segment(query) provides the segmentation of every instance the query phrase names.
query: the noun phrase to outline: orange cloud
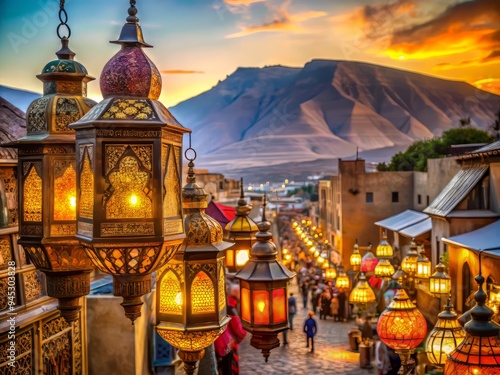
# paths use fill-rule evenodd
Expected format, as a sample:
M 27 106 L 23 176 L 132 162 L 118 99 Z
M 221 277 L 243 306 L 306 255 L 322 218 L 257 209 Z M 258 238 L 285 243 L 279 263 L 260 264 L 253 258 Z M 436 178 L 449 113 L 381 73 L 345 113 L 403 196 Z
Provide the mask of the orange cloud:
M 500 95 L 500 78 L 487 78 L 489 79 L 484 79 L 473 82 L 472 84 L 476 87 L 482 90 L 490 92 L 495 94 Z
M 190 70 L 173 69 L 171 70 L 161 70 L 161 73 L 164 74 L 201 74 L 205 73 L 204 71 Z

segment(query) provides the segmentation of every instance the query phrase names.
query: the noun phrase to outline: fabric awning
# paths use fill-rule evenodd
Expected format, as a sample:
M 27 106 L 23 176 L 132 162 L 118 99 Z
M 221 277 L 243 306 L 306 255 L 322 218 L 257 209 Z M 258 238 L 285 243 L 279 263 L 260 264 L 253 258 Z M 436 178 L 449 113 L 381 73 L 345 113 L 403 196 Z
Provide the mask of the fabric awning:
M 417 224 L 429 218 L 427 214 L 421 212 L 410 210 L 405 210 L 405 211 L 380 221 L 374 223 L 378 226 L 393 231 L 398 232 L 404 229 Z
M 418 237 L 432 230 L 432 221 L 430 217 L 428 217 L 422 221 L 413 225 L 409 226 L 398 232 L 400 234 L 406 237 L 413 238 L 414 238 Z
M 493 254 L 500 254 L 500 220 L 497 221 L 474 231 L 446 238 L 442 238 L 442 242 L 455 246 L 463 247 L 474 251 L 484 250 Z

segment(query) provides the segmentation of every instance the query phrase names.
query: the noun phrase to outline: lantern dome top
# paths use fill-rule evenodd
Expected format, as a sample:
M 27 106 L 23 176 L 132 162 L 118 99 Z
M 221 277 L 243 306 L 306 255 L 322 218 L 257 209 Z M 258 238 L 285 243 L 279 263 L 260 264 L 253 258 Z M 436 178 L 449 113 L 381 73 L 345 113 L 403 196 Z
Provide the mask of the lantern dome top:
M 159 71 L 152 61 L 147 57 L 142 48 L 145 47 L 153 47 L 144 41 L 141 28 L 138 23 L 139 19 L 136 17 L 137 11 L 135 7 L 135 1 L 131 1 L 131 5 L 128 11 L 127 21 L 122 29 L 119 39 L 110 43 L 122 44 L 122 49 L 110 59 L 103 69 L 100 80 L 100 86 L 103 97 L 106 98 L 113 96 L 127 96 L 153 99 L 157 101 L 161 93 L 162 81 Z
M 253 206 L 247 204 L 244 195 L 243 184 L 243 180 L 241 177 L 240 184 L 240 197 L 237 204 L 236 211 L 236 217 L 226 225 L 225 229 L 229 232 L 242 232 L 251 234 L 255 234 L 259 229 L 258 225 L 248 216 Z
M 63 37 L 61 40 L 62 45 L 60 50 L 55 53 L 58 59 L 51 61 L 46 64 L 42 70 L 42 75 L 46 74 L 55 73 L 59 73 L 80 74 L 87 75 L 88 73 L 86 68 L 79 62 L 74 60 L 75 53 L 69 48 L 69 39 Z M 95 78 L 89 77 L 91 81 Z M 42 79 L 40 76 L 37 78 Z

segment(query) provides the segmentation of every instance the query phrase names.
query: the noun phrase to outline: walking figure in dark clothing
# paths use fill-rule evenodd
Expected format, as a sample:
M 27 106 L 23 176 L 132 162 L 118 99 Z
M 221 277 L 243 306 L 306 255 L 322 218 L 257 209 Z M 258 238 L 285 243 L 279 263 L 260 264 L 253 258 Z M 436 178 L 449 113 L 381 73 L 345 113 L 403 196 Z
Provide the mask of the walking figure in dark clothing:
M 315 312 L 311 311 L 308 314 L 309 318 L 305 321 L 304 326 L 304 332 L 306 333 L 307 339 L 307 346 L 305 347 L 309 348 L 309 343 L 311 343 L 311 348 L 310 352 L 314 352 L 314 337 L 317 331 L 317 326 L 316 322 L 313 317 Z

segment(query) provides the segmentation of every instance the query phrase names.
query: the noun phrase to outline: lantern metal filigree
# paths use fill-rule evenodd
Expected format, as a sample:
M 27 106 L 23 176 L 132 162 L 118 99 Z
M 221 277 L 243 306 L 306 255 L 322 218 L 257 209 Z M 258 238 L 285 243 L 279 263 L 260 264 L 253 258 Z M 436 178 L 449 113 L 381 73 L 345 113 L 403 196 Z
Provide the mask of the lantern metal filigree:
M 382 238 L 379 244 L 376 249 L 376 253 L 375 254 L 377 258 L 389 258 L 393 257 L 394 251 L 393 252 L 393 247 L 389 244 L 387 234 L 385 230 L 382 235 Z
M 224 240 L 235 243 L 226 253 L 226 265 L 229 273 L 233 273 L 238 271 L 246 264 L 249 259 L 252 246 L 256 241 L 255 235 L 259 229 L 257 225 L 249 216 L 252 206 L 248 205 L 244 196 L 243 181 L 242 177 L 240 183 L 240 197 L 237 204 L 236 211 L 236 217 L 225 226 L 226 236 Z
M 156 311 L 157 323 L 156 330 L 161 337 L 180 350 L 179 355 L 183 361 L 186 374 L 194 373 L 197 361 L 203 357 L 205 348 L 212 344 L 223 331 L 230 319 L 227 315 L 225 280 L 225 265 L 224 252 L 233 244 L 222 241 L 223 232 L 219 223 L 205 213 L 208 203 L 208 194 L 196 184 L 192 158 L 189 163 L 187 182 L 182 192 L 183 204 L 185 216 L 184 223 L 186 230 L 186 248 L 177 252 L 173 258 L 161 270 L 158 274 L 156 298 Z
M 78 318 L 80 308 L 79 299 L 90 292 L 90 272 L 94 269 L 94 265 L 76 239 L 76 185 L 75 132 L 67 126 L 70 122 L 76 121 L 84 115 L 96 104 L 93 100 L 86 98 L 87 83 L 93 79 L 82 64 L 74 60 L 75 53 L 70 50 L 68 37 L 61 37 L 62 47 L 56 54 L 58 59 L 46 64 L 38 78 L 43 82 L 44 95 L 31 103 L 26 113 L 27 127 L 27 135 L 13 142 L 3 145 L 18 148 L 19 202 L 19 242 L 36 268 L 44 272 L 47 278 L 47 294 L 58 299 L 58 308 L 67 322 L 72 322 Z M 66 14 L 62 1 L 60 15 Z
M 358 304 L 363 305 L 371 303 L 376 302 L 376 298 L 375 294 L 373 290 L 367 281 L 364 272 L 359 274 L 358 282 L 351 292 L 349 296 L 349 303 L 354 304 Z
M 466 337 L 448 356 L 445 366 L 444 375 L 460 374 L 471 375 L 479 374 L 482 375 L 495 375 L 499 373 L 500 365 L 500 325 L 492 320 L 494 313 L 486 304 L 487 296 L 483 289 L 484 278 L 481 273 L 475 278 L 478 285 L 478 290 L 474 295 L 476 305 L 470 310 L 471 320 L 465 324 L 464 328 L 466 333 Z M 481 259 L 479 259 L 479 268 L 481 271 Z
M 266 220 L 265 212 L 266 202 L 264 197 L 262 221 L 258 225 L 259 231 L 256 236 L 258 242 L 253 245 L 250 259 L 247 263 L 235 276 L 240 282 L 240 301 L 241 317 L 243 328 L 252 334 L 250 344 L 261 351 L 267 363 L 271 350 L 279 346 L 278 333 L 288 329 L 288 282 L 295 274 L 289 270 L 277 260 L 277 252 L 276 247 L 272 240 L 273 236 L 269 231 L 272 224 Z
M 354 245 L 353 253 L 350 257 L 350 264 L 352 268 L 354 271 L 358 271 L 360 269 L 362 257 L 359 251 L 359 247 L 357 241 L 357 239 Z
M 350 281 L 349 277 L 345 271 L 343 266 L 341 263 L 338 268 L 338 273 L 337 278 L 335 282 L 335 287 L 340 290 L 348 290 L 350 287 Z
M 389 259 L 380 259 L 376 266 L 374 270 L 374 273 L 376 277 L 381 278 L 385 280 L 390 280 L 395 272 L 394 266 L 391 263 Z
M 432 363 L 441 366 L 445 364 L 448 354 L 456 348 L 465 338 L 465 331 L 459 323 L 457 314 L 455 312 L 451 303 L 451 298 L 448 298 L 447 304 L 442 312 L 438 315 L 438 319 L 435 326 L 429 334 L 425 346 L 428 359 Z
M 182 136 L 190 130 L 183 128 L 158 100 L 161 90 L 161 76 L 157 68 L 145 54 L 142 47 L 152 47 L 144 42 L 136 14 L 135 1 L 131 1 L 127 22 L 123 27 L 119 39 L 113 43 L 122 44 L 121 50 L 108 61 L 101 74 L 100 85 L 104 99 L 82 118 L 70 126 L 76 130 L 77 176 L 77 237 L 94 263 L 101 271 L 113 275 L 115 296 L 122 296 L 125 315 L 133 321 L 139 316 L 142 304 L 141 296 L 151 291 L 151 273 L 161 267 L 176 253 L 185 238 L 181 205 Z
M 417 263 L 419 256 L 417 249 L 417 245 L 414 239 L 412 239 L 410 246 L 410 250 L 408 254 L 403 258 L 401 266 L 402 270 L 411 276 L 415 275 L 417 271 Z

